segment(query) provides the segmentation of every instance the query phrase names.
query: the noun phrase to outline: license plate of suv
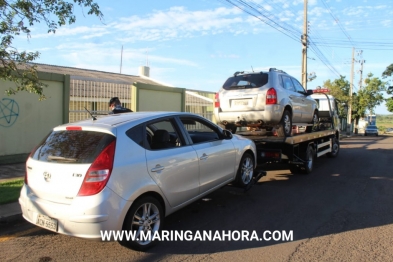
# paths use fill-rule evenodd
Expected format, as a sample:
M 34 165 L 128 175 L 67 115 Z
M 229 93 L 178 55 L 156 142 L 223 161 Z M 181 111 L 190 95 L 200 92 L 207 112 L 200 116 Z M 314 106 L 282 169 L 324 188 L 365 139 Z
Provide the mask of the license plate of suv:
M 36 222 L 36 225 L 40 226 L 49 230 L 57 232 L 58 225 L 58 221 L 57 220 L 41 214 L 38 214 Z
M 249 104 L 249 99 L 244 99 L 242 100 L 232 100 L 232 105 L 235 106 L 248 106 Z

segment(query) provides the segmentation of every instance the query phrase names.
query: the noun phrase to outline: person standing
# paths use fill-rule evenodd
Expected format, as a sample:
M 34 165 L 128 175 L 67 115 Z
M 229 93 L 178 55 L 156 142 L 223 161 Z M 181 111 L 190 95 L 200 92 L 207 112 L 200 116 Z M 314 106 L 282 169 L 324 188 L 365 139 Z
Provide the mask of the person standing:
M 124 113 L 133 112 L 133 111 L 129 109 L 122 106 L 120 101 L 118 97 L 112 97 L 109 102 L 109 106 L 111 110 L 112 111 L 108 114 L 115 114 Z

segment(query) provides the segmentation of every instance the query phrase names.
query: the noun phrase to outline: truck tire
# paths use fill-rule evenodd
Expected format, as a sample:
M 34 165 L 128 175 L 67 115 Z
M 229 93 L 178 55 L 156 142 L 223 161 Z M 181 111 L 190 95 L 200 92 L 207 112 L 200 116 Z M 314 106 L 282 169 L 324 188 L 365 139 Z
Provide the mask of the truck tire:
M 332 151 L 328 153 L 327 154 L 328 157 L 333 158 L 337 157 L 337 156 L 339 153 L 340 148 L 339 141 L 335 136 L 332 140 Z
M 307 147 L 306 156 L 306 162 L 303 164 L 302 169 L 302 173 L 306 174 L 310 174 L 312 172 L 314 163 L 314 156 L 315 158 L 314 150 L 311 144 Z
M 284 112 L 282 118 L 280 122 L 279 127 L 277 130 L 277 135 L 280 137 L 290 137 L 292 133 L 292 117 L 289 111 L 288 110 L 284 110 Z

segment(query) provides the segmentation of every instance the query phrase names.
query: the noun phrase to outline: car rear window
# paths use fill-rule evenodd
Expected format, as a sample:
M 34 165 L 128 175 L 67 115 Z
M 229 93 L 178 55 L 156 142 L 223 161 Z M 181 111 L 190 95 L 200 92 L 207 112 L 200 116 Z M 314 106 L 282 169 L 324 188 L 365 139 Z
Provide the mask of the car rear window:
M 110 143 L 115 140 L 115 136 L 105 133 L 91 131 L 73 130 L 66 131 L 52 131 L 38 146 L 32 155 L 32 158 L 36 160 L 45 162 L 66 163 L 74 164 L 77 163 L 92 163 L 104 148 Z
M 259 74 L 248 74 L 240 75 L 228 78 L 225 83 L 224 82 L 223 88 L 227 90 L 234 89 L 254 88 L 258 88 L 268 83 L 268 74 L 266 73 L 261 73 Z

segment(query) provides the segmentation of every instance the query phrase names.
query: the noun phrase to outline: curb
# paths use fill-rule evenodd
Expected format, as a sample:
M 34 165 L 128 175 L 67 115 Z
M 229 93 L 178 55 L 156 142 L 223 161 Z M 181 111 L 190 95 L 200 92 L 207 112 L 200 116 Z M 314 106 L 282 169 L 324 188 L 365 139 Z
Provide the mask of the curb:
M 2 217 L 0 217 L 0 226 L 11 223 L 21 221 L 25 220 L 24 219 L 21 213 L 20 214 L 16 214 L 8 216 Z

